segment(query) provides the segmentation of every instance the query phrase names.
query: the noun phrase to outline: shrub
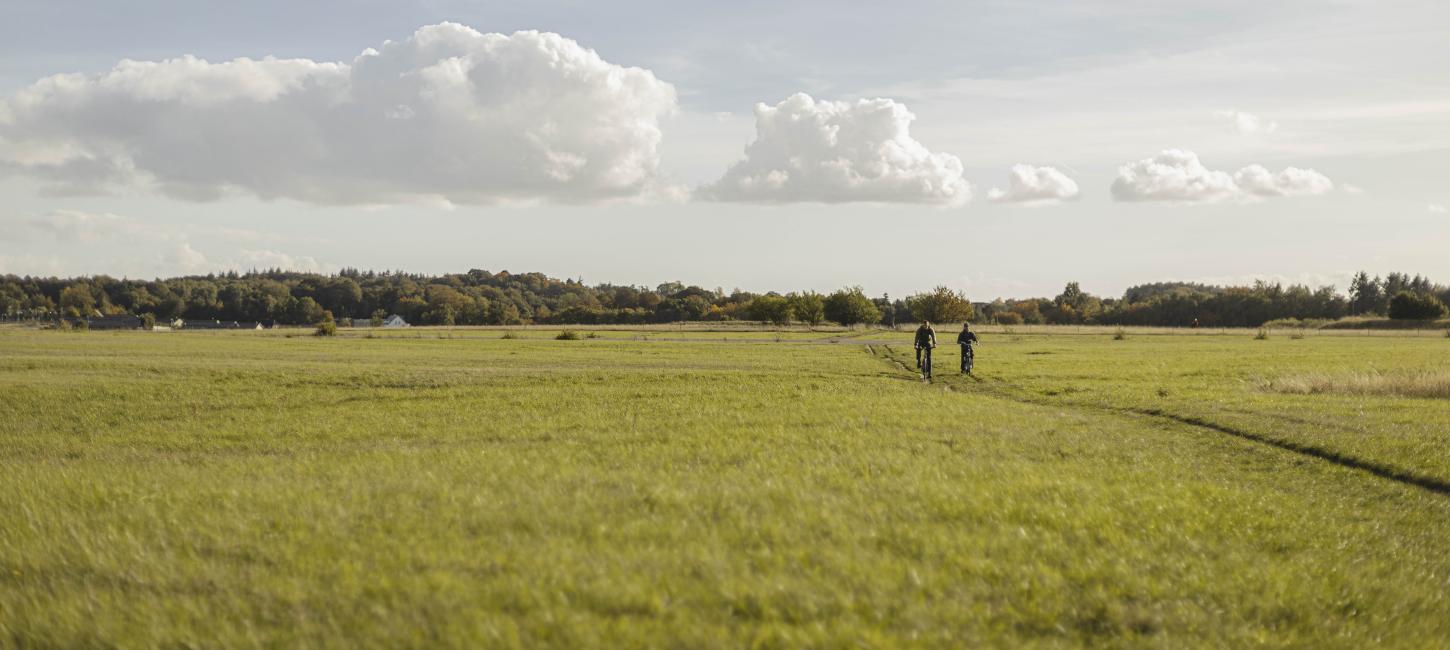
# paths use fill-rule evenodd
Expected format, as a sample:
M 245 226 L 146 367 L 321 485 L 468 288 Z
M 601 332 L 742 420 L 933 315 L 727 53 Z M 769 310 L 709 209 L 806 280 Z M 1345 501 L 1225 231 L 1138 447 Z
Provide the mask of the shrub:
M 1007 311 L 996 314 L 994 318 L 999 325 L 1019 325 L 1023 324 L 1024 320 L 1022 315 L 1016 312 L 1011 311 Z
M 509 340 L 518 339 L 522 337 L 515 332 L 511 331 L 507 331 L 502 334 L 501 339 Z
M 1126 340 L 1128 337 L 1127 333 L 1125 329 L 1120 327 L 1115 330 L 1113 337 L 1113 340 Z
M 1256 340 L 1267 340 L 1269 337 L 1269 330 L 1261 327 L 1257 332 L 1254 338 Z
M 1430 320 L 1439 318 L 1445 314 L 1447 308 L 1440 300 L 1430 295 L 1403 291 L 1398 293 L 1391 299 L 1389 309 L 1389 318 L 1396 320 Z
M 318 323 L 315 333 L 316 336 L 336 336 L 336 324 L 332 312 L 326 309 L 323 313 L 321 322 Z
M 590 332 L 585 335 L 585 339 L 598 339 L 602 338 L 601 335 L 596 332 Z
M 576 332 L 572 330 L 563 330 L 554 338 L 557 340 L 580 340 L 581 336 Z
M 1292 318 L 1285 318 L 1275 319 L 1265 322 L 1262 326 L 1268 329 L 1322 329 L 1337 321 L 1331 319 L 1317 318 L 1310 318 L 1300 319 Z
M 141 315 L 140 319 L 142 324 L 142 328 L 148 331 L 152 330 L 156 325 L 156 318 L 154 314 L 146 313 Z
M 866 297 L 861 287 L 847 287 L 833 293 L 825 299 L 824 308 L 826 318 L 847 327 L 860 323 L 875 323 L 881 319 L 881 311 L 872 300 Z

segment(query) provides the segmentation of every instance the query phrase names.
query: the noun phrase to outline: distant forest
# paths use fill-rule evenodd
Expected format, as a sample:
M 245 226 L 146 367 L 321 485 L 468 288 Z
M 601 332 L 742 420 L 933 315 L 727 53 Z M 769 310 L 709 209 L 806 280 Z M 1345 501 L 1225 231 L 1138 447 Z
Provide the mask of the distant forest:
M 1099 297 L 1085 292 L 1073 281 L 1057 297 L 971 302 L 965 294 L 942 287 L 900 298 L 866 296 L 859 288 L 847 288 L 828 294 L 805 292 L 755 294 L 667 282 L 652 288 L 560 280 L 540 274 L 478 271 L 437 276 L 345 269 L 334 276 L 274 270 L 146 281 L 106 277 L 55 278 L 0 276 L 0 318 L 7 320 L 53 320 L 66 317 L 131 314 L 166 322 L 174 319 L 256 321 L 303 325 L 322 321 L 328 312 L 339 320 L 377 321 L 394 313 L 415 324 L 449 325 L 574 324 L 634 324 L 691 321 L 760 321 L 774 323 L 893 324 L 927 319 L 937 322 L 972 321 L 1005 324 L 1104 324 L 1163 326 L 1256 327 L 1275 320 L 1330 320 L 1359 315 L 1428 319 L 1444 316 L 1450 288 L 1418 275 L 1391 273 L 1381 278 L 1357 273 L 1346 296 L 1327 286 L 1318 288 L 1262 282 L 1249 286 L 1217 286 L 1173 281 L 1132 286 L 1121 298 Z

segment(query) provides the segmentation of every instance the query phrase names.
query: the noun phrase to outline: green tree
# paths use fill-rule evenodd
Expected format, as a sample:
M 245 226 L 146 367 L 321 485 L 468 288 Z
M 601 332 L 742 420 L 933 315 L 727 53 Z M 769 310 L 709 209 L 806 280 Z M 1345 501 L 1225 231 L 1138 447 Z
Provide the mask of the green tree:
M 378 309 L 373 311 L 370 318 L 370 326 L 375 328 L 382 326 L 387 316 L 387 312 L 382 309 Z
M 888 294 L 884 293 L 881 298 L 873 300 L 873 303 L 877 308 L 880 314 L 879 324 L 885 325 L 894 328 L 896 324 L 896 308 Z
M 1354 314 L 1363 314 L 1372 313 L 1380 309 L 1383 302 L 1383 292 L 1378 278 L 1371 279 L 1365 271 L 1360 271 L 1352 279 L 1349 290 L 1349 313 Z
M 973 308 L 971 303 L 962 292 L 952 290 L 945 286 L 937 286 L 929 292 L 909 297 L 908 302 L 912 315 L 919 321 L 930 321 L 936 323 L 966 322 L 973 317 Z
M 502 300 L 495 300 L 489 302 L 488 311 L 488 323 L 495 325 L 510 325 L 522 323 L 522 321 L 518 307 L 510 301 Z
M 1395 294 L 1390 301 L 1388 313 L 1391 319 L 1408 320 L 1432 320 L 1442 317 L 1446 312 L 1446 306 L 1433 296 L 1407 291 L 1402 291 Z
M 94 297 L 89 288 L 80 284 L 65 287 L 60 293 L 59 302 L 61 311 L 66 315 L 74 317 L 86 317 L 91 315 L 95 308 L 95 302 Z
M 813 326 L 820 325 L 825 319 L 824 300 L 822 295 L 808 291 L 800 294 L 791 293 L 787 297 L 791 312 L 795 319 Z
M 783 297 L 773 294 L 766 294 L 755 298 L 751 303 L 749 313 L 753 319 L 778 325 L 785 325 L 789 323 L 792 316 L 789 302 Z
M 827 318 L 844 326 L 850 326 L 861 323 L 869 324 L 878 322 L 881 318 L 881 312 L 873 301 L 865 296 L 861 286 L 844 288 L 833 293 L 826 298 L 825 310 Z
M 299 324 L 317 323 L 323 321 L 324 311 L 318 303 L 310 297 L 304 297 L 294 302 L 289 312 L 289 319 L 291 323 Z

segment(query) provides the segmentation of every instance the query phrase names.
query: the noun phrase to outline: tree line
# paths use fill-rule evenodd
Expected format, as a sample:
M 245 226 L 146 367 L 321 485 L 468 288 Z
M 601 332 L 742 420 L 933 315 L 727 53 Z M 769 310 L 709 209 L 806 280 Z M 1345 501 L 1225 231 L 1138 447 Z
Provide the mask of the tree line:
M 543 274 L 478 271 L 437 276 L 347 269 L 331 275 L 274 270 L 150 280 L 118 279 L 103 275 L 71 278 L 0 275 L 0 316 L 7 320 L 51 320 L 66 317 L 131 314 L 165 322 L 177 319 L 260 321 L 302 325 L 321 323 L 326 315 L 374 322 L 394 313 L 415 324 L 450 325 L 577 324 L 636 324 L 690 321 L 756 321 L 777 324 L 877 324 L 893 326 L 898 322 L 957 322 L 967 320 L 1005 324 L 1109 324 L 1163 326 L 1256 327 L 1280 319 L 1331 320 L 1353 315 L 1376 315 L 1397 318 L 1437 318 L 1445 314 L 1450 288 L 1421 277 L 1394 272 L 1382 278 L 1359 272 L 1344 296 L 1333 288 L 1260 282 L 1250 286 L 1221 286 L 1175 282 L 1142 284 L 1129 288 L 1120 299 L 1090 295 L 1071 281 L 1058 296 L 972 303 L 964 293 L 940 286 L 905 298 L 869 297 L 858 287 L 846 287 L 826 295 L 810 291 L 761 294 L 668 282 L 652 287 L 607 284 L 587 285 L 581 280 L 552 278 Z

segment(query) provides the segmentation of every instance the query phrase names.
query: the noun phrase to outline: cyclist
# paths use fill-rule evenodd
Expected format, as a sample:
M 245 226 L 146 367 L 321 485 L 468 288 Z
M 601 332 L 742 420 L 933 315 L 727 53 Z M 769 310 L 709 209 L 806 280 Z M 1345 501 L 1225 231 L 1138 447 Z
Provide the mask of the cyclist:
M 915 346 L 918 369 L 922 371 L 922 379 L 928 379 L 932 378 L 932 350 L 937 344 L 935 333 L 929 321 L 924 320 L 915 333 Z
M 961 350 L 961 374 L 971 374 L 974 364 L 974 354 L 973 345 L 979 342 L 977 335 L 970 330 L 969 323 L 964 322 L 963 327 L 957 338 L 957 342 Z

